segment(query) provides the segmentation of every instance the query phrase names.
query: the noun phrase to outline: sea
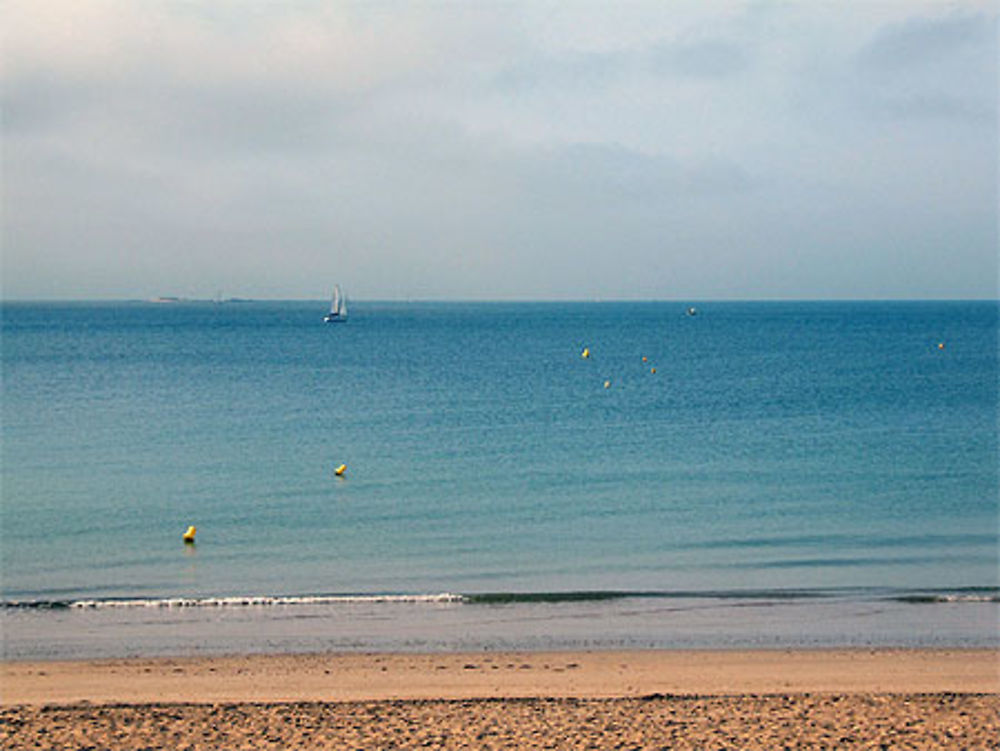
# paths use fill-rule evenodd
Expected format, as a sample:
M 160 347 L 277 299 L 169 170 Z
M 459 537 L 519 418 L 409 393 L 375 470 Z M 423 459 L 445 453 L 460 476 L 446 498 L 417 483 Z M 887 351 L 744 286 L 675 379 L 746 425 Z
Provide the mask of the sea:
M 4 659 L 40 659 L 281 652 L 709 648 L 1000 646 L 1000 570 L 998 563 L 998 302 L 579 302 L 501 303 L 352 301 L 348 320 L 324 324 L 325 302 L 3 302 L 2 306 L 2 515 L 0 519 L 0 624 Z M 191 524 L 197 529 L 193 544 L 181 539 Z

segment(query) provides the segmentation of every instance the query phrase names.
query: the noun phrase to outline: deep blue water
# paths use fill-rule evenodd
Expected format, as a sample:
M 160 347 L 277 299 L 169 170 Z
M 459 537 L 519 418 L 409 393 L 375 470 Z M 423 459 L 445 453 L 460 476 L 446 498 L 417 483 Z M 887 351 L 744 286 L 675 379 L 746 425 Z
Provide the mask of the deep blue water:
M 694 317 L 680 303 L 401 304 L 353 303 L 348 323 L 323 325 L 323 303 L 6 303 L 2 309 L 2 589 L 9 634 L 27 617 L 12 603 L 57 605 L 256 596 L 499 594 L 543 611 L 571 593 L 614 592 L 605 600 L 768 597 L 837 598 L 914 603 L 968 601 L 996 606 L 998 581 L 997 306 L 995 302 L 833 303 L 703 303 Z M 195 547 L 180 542 L 189 523 L 199 528 Z M 341 462 L 349 467 L 343 479 L 332 474 Z

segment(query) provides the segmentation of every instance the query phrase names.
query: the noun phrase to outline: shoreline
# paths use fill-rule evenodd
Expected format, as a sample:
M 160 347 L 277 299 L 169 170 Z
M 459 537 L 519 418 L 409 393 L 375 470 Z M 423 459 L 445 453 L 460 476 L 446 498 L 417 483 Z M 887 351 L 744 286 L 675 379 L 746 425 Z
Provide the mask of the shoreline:
M 1000 694 L 1000 650 L 989 648 L 842 648 L 836 649 L 530 651 L 430 653 L 336 653 L 137 658 L 65 661 L 4 661 L 0 666 L 0 705 L 105 704 L 392 701 L 550 698 L 601 699 L 667 695 L 702 696 L 781 694 Z

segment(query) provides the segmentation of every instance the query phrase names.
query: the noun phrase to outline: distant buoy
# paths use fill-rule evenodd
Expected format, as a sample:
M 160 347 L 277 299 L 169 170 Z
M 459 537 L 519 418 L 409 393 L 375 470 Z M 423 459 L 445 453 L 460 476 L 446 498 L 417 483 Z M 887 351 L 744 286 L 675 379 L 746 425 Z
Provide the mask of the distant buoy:
M 611 385 L 611 381 L 610 380 L 606 380 L 604 383 L 604 387 L 605 389 L 609 389 Z
M 939 350 L 941 350 L 945 349 L 945 343 L 943 342 L 941 342 L 937 344 Z
M 196 528 L 194 525 L 190 525 L 186 531 L 183 536 L 183 540 L 185 543 L 192 544 L 195 542 Z
M 642 356 L 642 362 L 645 363 L 648 361 L 646 356 Z
M 652 367 L 650 371 L 652 375 L 656 373 L 656 368 L 654 367 Z
M 589 348 L 584 348 L 582 352 L 581 353 L 581 357 L 585 359 L 590 357 L 590 353 Z
M 346 464 L 342 464 L 336 467 L 334 471 L 335 475 L 339 477 L 345 474 L 347 468 Z

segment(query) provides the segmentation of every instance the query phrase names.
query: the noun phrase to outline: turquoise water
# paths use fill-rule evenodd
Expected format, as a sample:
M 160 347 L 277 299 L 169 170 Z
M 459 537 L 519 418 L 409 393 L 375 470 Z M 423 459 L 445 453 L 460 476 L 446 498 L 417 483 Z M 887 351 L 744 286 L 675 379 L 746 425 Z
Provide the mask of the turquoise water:
M 353 304 L 348 323 L 323 325 L 323 303 L 246 303 L 4 304 L 2 323 L 2 585 L 7 653 L 32 654 L 31 634 L 42 628 L 50 642 L 96 618 L 125 627 L 142 607 L 134 650 L 168 648 L 142 636 L 142 623 L 181 602 L 193 634 L 200 618 L 247 620 L 255 628 L 290 611 L 315 627 L 307 639 L 320 640 L 362 606 L 384 625 L 383 645 L 403 645 L 414 621 L 436 620 L 433 632 L 477 633 L 468 619 L 507 608 L 540 621 L 579 610 L 596 634 L 629 640 L 620 611 L 723 607 L 765 602 L 798 617 L 834 603 L 895 603 L 907 619 L 952 618 L 962 603 L 977 627 L 954 641 L 994 640 L 997 604 L 997 304 L 993 302 L 849 303 L 703 303 L 692 317 L 680 303 Z M 652 617 L 650 643 L 671 643 L 671 619 Z M 533 637 L 514 626 L 485 640 L 529 643 Z M 179 538 L 190 523 L 198 526 L 197 545 L 185 546 Z M 867 626 L 855 624 L 849 640 L 865 640 Z M 904 644 L 920 628 L 893 630 Z

